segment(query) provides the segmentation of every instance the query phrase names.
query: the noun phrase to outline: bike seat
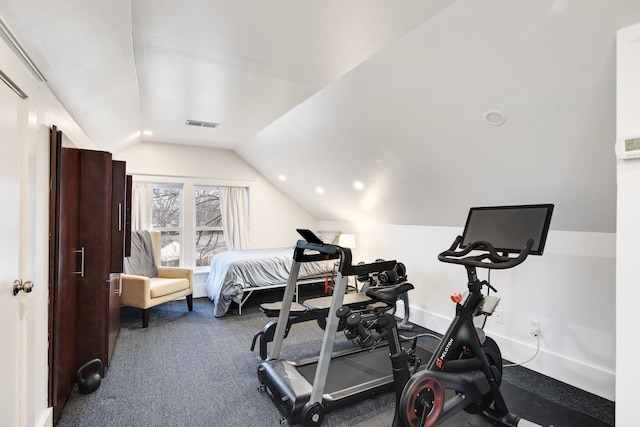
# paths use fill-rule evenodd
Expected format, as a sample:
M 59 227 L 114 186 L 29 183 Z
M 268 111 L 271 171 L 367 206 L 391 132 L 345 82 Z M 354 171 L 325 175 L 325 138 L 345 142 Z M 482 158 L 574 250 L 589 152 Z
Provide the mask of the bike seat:
M 394 304 L 397 300 L 400 295 L 414 288 L 413 284 L 406 282 L 404 282 L 399 284 L 387 286 L 379 286 L 371 287 L 366 291 L 366 295 L 370 297 L 381 301 L 390 304 Z

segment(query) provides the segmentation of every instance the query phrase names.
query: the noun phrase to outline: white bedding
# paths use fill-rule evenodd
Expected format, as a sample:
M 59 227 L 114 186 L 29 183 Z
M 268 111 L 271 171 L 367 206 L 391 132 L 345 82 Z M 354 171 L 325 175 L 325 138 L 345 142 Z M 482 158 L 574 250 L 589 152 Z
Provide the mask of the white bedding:
M 245 288 L 250 288 L 268 287 L 276 285 L 287 285 L 293 260 L 294 248 L 290 247 L 277 248 L 223 252 L 213 257 L 210 266 L 210 271 L 205 286 L 207 295 L 214 303 L 214 313 L 216 317 L 224 316 L 233 300 L 237 302 L 241 300 Z M 298 279 L 303 279 L 321 275 L 332 272 L 335 261 L 302 262 Z

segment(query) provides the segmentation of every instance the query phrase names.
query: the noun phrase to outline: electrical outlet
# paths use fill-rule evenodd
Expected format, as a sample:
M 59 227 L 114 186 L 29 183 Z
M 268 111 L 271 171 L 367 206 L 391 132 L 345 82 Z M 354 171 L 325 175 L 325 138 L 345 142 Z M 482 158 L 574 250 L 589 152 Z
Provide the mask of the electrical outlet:
M 540 322 L 532 319 L 531 321 L 530 319 L 530 334 L 534 336 L 539 336 L 540 334 Z
M 502 324 L 503 322 L 503 311 L 501 310 L 495 310 L 493 314 L 495 323 Z

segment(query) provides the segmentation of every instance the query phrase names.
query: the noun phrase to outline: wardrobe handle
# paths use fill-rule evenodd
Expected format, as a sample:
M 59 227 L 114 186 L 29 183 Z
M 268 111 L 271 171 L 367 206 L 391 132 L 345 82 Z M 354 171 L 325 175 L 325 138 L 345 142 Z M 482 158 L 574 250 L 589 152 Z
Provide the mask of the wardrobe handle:
M 113 290 L 113 293 L 119 296 L 123 295 L 122 294 L 122 273 L 109 273 L 109 278 L 105 280 L 109 292 L 114 281 L 117 281 L 118 284 L 116 289 Z
M 118 273 L 118 279 L 117 277 L 118 283 L 118 287 L 115 291 L 115 293 L 119 296 L 123 295 L 122 294 L 122 274 L 120 273 Z
M 84 277 L 85 269 L 85 247 L 81 247 L 81 249 L 73 251 L 76 253 L 80 253 L 81 258 L 80 267 L 80 271 L 77 271 L 73 273 L 75 274 L 79 274 L 82 278 Z
M 119 203 L 118 206 L 118 231 L 122 232 L 122 203 Z

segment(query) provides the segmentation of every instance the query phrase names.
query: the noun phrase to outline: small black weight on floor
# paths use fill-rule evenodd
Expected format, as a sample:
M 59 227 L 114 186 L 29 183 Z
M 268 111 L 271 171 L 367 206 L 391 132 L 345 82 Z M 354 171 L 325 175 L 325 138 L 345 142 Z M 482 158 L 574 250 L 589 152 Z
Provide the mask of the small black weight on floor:
M 102 363 L 100 359 L 96 358 L 86 363 L 78 369 L 76 376 L 76 381 L 78 385 L 78 389 L 81 394 L 88 394 L 92 393 L 99 388 L 101 381 L 101 377 L 100 372 L 102 368 Z

